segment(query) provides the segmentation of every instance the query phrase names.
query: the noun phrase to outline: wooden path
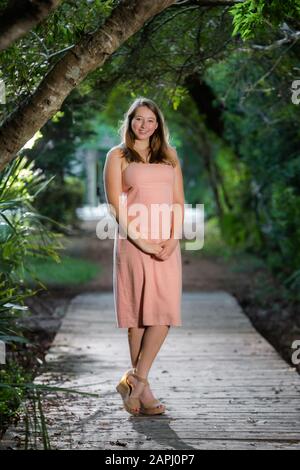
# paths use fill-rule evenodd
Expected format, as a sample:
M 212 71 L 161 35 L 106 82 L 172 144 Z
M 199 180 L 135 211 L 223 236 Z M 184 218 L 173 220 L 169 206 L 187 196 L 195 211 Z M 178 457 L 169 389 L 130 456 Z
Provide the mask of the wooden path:
M 150 372 L 149 379 L 156 394 L 167 406 L 168 411 L 165 415 L 154 417 L 133 417 L 123 410 L 121 399 L 114 389 L 122 374 L 130 366 L 127 336 L 127 329 L 116 329 L 113 307 L 113 297 L 111 293 L 79 295 L 71 302 L 61 328 L 47 356 L 47 369 L 35 382 L 66 387 L 99 394 L 99 398 L 52 393 L 44 406 L 52 448 L 63 449 L 159 449 L 163 450 L 224 449 L 300 449 L 300 378 L 296 371 L 284 361 L 267 341 L 258 334 L 233 297 L 224 292 L 204 293 L 183 293 L 182 304 L 183 327 L 172 328 Z M 21 421 L 18 428 L 9 430 L 10 445 L 15 448 L 14 444 L 20 439 L 19 449 L 23 447 L 24 433 Z

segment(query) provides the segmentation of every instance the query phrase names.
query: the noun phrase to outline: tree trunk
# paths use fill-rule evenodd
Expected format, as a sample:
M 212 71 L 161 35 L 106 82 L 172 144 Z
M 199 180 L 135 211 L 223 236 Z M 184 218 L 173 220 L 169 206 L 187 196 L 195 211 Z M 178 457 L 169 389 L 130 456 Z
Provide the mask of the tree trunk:
M 223 107 L 219 104 L 214 106 L 215 96 L 212 89 L 201 79 L 199 75 L 195 73 L 195 74 L 188 76 L 185 81 L 185 85 L 195 103 L 200 115 L 205 117 L 205 123 L 206 127 L 214 132 L 218 136 L 223 139 L 224 125 L 222 113 L 223 113 Z M 219 188 L 217 187 L 220 186 L 223 194 L 225 204 L 230 211 L 232 208 L 232 204 L 226 190 L 224 182 L 217 165 L 213 160 L 211 149 L 204 134 L 201 137 L 204 144 L 202 151 L 205 164 L 215 199 L 217 209 L 220 216 L 222 215 L 222 208 Z
M 211 147 L 204 133 L 202 133 L 201 138 L 202 145 L 201 146 L 201 152 L 203 156 L 203 159 L 213 193 L 218 217 L 221 219 L 223 215 L 223 211 L 219 192 L 218 183 L 216 177 L 215 164 L 213 160 L 212 151 Z

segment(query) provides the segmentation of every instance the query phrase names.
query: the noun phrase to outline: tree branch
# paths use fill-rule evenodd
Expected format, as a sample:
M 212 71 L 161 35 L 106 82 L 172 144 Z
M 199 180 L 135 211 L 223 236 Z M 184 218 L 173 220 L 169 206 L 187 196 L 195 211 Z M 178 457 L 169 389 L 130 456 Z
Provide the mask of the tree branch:
M 7 7 L 2 13 L 0 17 L 0 51 L 5 49 L 11 45 L 16 40 L 25 34 L 49 15 L 52 10 L 56 9 L 61 2 L 61 0 L 12 0 Z
M 193 5 L 204 6 L 231 6 L 235 5 L 239 3 L 243 3 L 245 1 L 243 0 L 181 0 L 174 2 L 174 6 L 189 6 Z
M 87 33 L 79 43 L 66 53 L 54 66 L 43 80 L 35 92 L 24 100 L 19 107 L 9 116 L 0 129 L 0 171 L 19 152 L 28 140 L 60 109 L 63 102 L 73 89 L 90 73 L 102 65 L 124 42 L 141 28 L 147 20 L 172 5 L 175 0 L 122 0 L 107 19 L 101 28 L 91 34 Z
M 300 31 L 297 31 L 292 34 L 288 35 L 287 35 L 283 38 L 278 40 L 271 44 L 267 45 L 251 44 L 246 48 L 238 48 L 237 51 L 245 52 L 249 52 L 253 50 L 256 50 L 264 52 L 274 50 L 283 46 L 283 45 L 297 42 L 300 38 Z

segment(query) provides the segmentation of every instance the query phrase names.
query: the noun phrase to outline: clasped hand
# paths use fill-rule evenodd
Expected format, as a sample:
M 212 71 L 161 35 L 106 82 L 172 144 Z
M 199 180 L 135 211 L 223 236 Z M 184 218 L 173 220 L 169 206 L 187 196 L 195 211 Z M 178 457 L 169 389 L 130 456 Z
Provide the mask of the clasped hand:
M 154 255 L 154 257 L 163 261 L 164 261 L 169 258 L 175 249 L 177 245 L 178 241 L 177 239 L 171 239 L 164 240 L 158 243 L 153 243 L 145 241 L 143 241 L 141 245 L 141 249 L 145 252 L 149 254 Z

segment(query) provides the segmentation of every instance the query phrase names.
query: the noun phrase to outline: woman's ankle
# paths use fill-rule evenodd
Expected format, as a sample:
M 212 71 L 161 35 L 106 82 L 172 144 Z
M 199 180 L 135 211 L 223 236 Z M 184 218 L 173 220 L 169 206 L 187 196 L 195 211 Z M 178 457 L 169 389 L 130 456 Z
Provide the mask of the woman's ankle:
M 147 380 L 148 378 L 148 372 L 143 371 L 139 371 L 139 369 L 135 368 L 134 367 L 133 371 L 135 375 L 139 378 L 141 378 Z
M 141 382 L 136 380 L 136 382 L 133 389 L 132 394 L 133 397 L 135 397 L 139 398 L 143 393 L 145 387 L 144 383 Z

